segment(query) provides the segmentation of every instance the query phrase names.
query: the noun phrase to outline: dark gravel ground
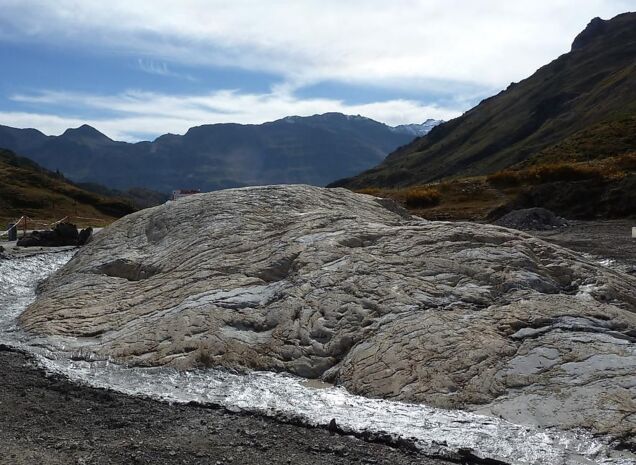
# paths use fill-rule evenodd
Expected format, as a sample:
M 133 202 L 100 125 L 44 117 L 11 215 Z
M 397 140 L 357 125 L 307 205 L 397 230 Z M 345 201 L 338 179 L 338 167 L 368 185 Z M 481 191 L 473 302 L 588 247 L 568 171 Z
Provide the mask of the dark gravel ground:
M 409 451 L 336 434 L 332 436 L 327 430 L 292 425 L 261 417 L 230 413 L 223 410 L 187 405 L 173 405 L 73 384 L 61 378 L 49 376 L 33 365 L 29 356 L 0 348 L 0 465 L 139 464 L 312 464 L 415 464 L 442 465 L 450 462 L 427 458 Z
M 515 210 L 494 221 L 494 224 L 505 227 L 523 230 L 537 230 L 541 231 L 550 230 L 566 226 L 567 222 L 562 218 L 557 216 L 552 212 L 543 208 L 528 208 L 530 209 Z
M 579 221 L 567 220 L 568 227 L 545 231 L 525 231 L 544 240 L 581 252 L 591 254 L 599 258 L 607 258 L 615 260 L 628 268 L 628 272 L 636 273 L 636 238 L 631 238 L 631 228 L 636 226 L 636 219 L 630 220 Z

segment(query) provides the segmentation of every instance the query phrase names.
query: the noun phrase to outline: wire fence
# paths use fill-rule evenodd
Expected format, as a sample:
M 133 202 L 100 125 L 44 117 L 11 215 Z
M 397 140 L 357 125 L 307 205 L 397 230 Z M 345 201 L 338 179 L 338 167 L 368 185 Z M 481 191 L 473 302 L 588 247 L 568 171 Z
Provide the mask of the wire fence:
M 12 223 L 12 226 L 10 227 L 5 231 L 0 231 L 0 237 L 6 235 L 8 236 L 11 230 L 16 229 L 17 229 L 20 223 L 24 220 L 25 216 L 21 216 L 16 222 Z

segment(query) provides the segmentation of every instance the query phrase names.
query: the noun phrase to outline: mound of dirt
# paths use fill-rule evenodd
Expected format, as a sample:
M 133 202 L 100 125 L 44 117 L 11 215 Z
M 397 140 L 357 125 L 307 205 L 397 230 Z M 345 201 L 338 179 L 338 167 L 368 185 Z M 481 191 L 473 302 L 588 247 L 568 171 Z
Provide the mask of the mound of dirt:
M 511 211 L 494 222 L 494 224 L 505 227 L 521 230 L 550 230 L 558 228 L 566 227 L 568 224 L 566 220 L 556 215 L 551 211 L 544 208 L 531 208 Z

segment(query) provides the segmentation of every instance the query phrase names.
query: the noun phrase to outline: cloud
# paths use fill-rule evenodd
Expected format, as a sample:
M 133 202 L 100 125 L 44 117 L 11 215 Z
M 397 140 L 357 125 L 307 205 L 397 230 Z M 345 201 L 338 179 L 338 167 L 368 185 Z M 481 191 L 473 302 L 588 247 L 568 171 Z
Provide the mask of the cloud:
M 359 114 L 392 125 L 424 121 L 428 118 L 449 119 L 460 114 L 461 110 L 457 108 L 446 108 L 405 99 L 396 99 L 352 105 L 336 99 L 318 98 L 301 99 L 286 91 L 280 90 L 261 94 L 240 92 L 236 90 L 220 90 L 202 95 L 172 95 L 138 91 L 129 91 L 114 95 L 98 95 L 82 93 L 49 91 L 35 94 L 18 94 L 10 97 L 12 101 L 39 108 L 37 112 L 0 112 L 0 123 L 20 127 L 36 127 L 49 134 L 59 134 L 67 128 L 88 123 L 116 140 L 135 141 L 141 137 L 156 136 L 165 133 L 183 133 L 191 127 L 203 124 L 231 122 L 247 124 L 257 124 L 291 115 L 306 116 L 334 111 L 349 114 Z M 63 107 L 65 112 L 74 115 L 65 117 L 41 112 L 48 107 L 58 110 Z M 94 118 L 93 114 L 110 114 L 114 116 Z
M 99 56 L 107 53 L 134 59 L 145 73 L 189 80 L 193 77 L 174 71 L 184 65 L 202 79 L 196 93 L 161 93 L 127 89 L 126 83 L 103 94 L 66 91 L 21 94 L 10 97 L 20 110 L 0 112 L 0 123 L 23 127 L 36 127 L 55 135 L 69 127 L 89 123 L 115 139 L 136 140 L 169 132 L 182 133 L 194 125 L 221 122 L 259 123 L 291 115 L 308 115 L 333 111 L 367 116 L 393 125 L 416 122 L 429 118 L 450 119 L 469 107 L 477 99 L 530 75 L 537 68 L 568 50 L 574 36 L 595 16 L 609 17 L 628 9 L 634 0 L 555 0 L 539 2 L 535 0 L 393 0 L 274 0 L 263 2 L 248 0 L 108 0 L 0 0 L 0 41 L 47 46 Z M 211 76 L 218 67 L 239 68 L 280 77 L 269 92 L 251 93 L 237 89 L 201 90 L 207 72 Z M 337 83 L 360 88 L 379 88 L 392 90 L 363 104 L 352 104 L 338 98 L 312 98 L 312 84 Z M 397 98 L 385 97 L 390 94 L 422 97 Z
M 178 73 L 171 70 L 169 66 L 166 62 L 158 62 L 151 60 L 140 58 L 139 57 L 138 62 L 139 69 L 149 74 L 157 75 L 167 77 L 172 77 L 185 79 L 191 81 L 195 81 L 196 79 L 190 75 Z
M 629 8 L 628 0 L 555 0 L 539 2 L 531 0 L 502 1 L 498 0 L 397 0 L 389 2 L 378 0 L 275 0 L 264 2 L 245 0 L 151 0 L 111 0 L 104 2 L 93 0 L 0 0 L 4 11 L 0 23 L 14 32 L 15 40 L 50 41 L 58 44 L 139 54 L 161 60 L 202 65 L 228 66 L 277 73 L 292 87 L 330 80 L 405 88 L 425 88 L 430 81 L 469 82 L 495 89 L 527 76 L 538 67 L 568 50 L 573 38 L 593 16 L 610 17 Z

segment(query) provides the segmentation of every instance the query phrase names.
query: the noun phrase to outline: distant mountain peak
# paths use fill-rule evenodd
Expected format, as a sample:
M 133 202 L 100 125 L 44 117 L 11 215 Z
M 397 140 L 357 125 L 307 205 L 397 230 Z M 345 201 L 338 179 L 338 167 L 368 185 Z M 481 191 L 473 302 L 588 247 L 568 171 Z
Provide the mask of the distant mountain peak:
M 113 141 L 109 137 L 99 131 L 91 126 L 86 124 L 84 124 L 76 128 L 70 128 L 65 131 L 62 135 L 62 137 L 70 138 L 75 139 L 79 138 L 84 139 L 91 139 L 107 141 Z
M 391 128 L 394 132 L 409 134 L 418 137 L 428 134 L 432 128 L 445 122 L 443 120 L 427 119 L 426 121 L 420 124 L 416 123 L 399 125 Z

